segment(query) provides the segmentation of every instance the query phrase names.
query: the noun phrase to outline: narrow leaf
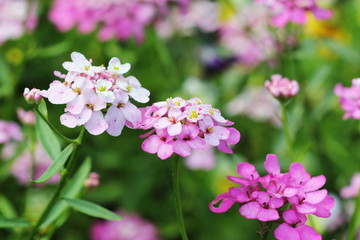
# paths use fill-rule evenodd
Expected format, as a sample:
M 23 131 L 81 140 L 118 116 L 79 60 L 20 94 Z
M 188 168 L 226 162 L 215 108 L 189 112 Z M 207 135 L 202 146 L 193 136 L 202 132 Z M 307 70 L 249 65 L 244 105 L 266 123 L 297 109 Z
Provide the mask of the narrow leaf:
M 0 195 L 0 211 L 4 217 L 9 218 L 16 218 L 17 216 L 17 214 L 15 209 L 11 202 L 3 195 Z
M 36 129 L 37 135 L 41 143 L 46 151 L 52 159 L 53 161 L 57 158 L 61 151 L 61 148 L 60 143 L 58 139 L 53 131 L 47 124 L 39 115 L 40 114 L 36 113 Z M 38 109 L 46 118 L 47 116 L 47 111 L 46 104 L 44 100 L 42 100 L 38 107 Z
M 64 198 L 63 200 L 67 202 L 70 206 L 82 213 L 87 215 L 104 219 L 109 220 L 120 220 L 121 218 L 122 217 L 108 210 L 101 206 L 91 202 L 83 200 L 76 199 Z
M 52 162 L 52 163 L 47 169 L 37 180 L 31 182 L 36 183 L 43 183 L 47 181 L 55 175 L 63 166 L 66 162 L 72 152 L 74 147 L 73 144 L 70 144 L 61 152 L 56 160 Z
M 31 225 L 31 223 L 29 221 L 21 219 L 9 219 L 0 217 L 0 228 L 9 228 L 26 227 L 30 227 Z
M 74 176 L 68 183 L 63 190 L 61 194 L 62 197 L 70 198 L 74 198 L 78 197 L 80 193 L 84 186 L 84 182 L 87 177 L 89 176 L 91 168 L 91 158 L 87 157 L 84 162 Z M 65 211 L 69 210 L 69 205 L 64 201 L 60 201 L 56 203 L 56 204 L 52 209 L 45 220 L 41 226 L 41 228 L 43 228 L 47 226 L 60 217 Z

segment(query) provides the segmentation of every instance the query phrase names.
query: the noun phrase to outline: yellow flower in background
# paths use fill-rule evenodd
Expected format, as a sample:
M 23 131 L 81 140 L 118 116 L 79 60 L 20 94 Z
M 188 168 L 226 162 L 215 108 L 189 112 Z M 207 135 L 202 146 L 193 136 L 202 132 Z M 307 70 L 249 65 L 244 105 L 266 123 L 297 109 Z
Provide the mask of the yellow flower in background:
M 21 49 L 16 47 L 13 47 L 6 51 L 5 56 L 6 60 L 10 63 L 14 65 L 18 65 L 23 61 L 24 57 L 24 55 Z

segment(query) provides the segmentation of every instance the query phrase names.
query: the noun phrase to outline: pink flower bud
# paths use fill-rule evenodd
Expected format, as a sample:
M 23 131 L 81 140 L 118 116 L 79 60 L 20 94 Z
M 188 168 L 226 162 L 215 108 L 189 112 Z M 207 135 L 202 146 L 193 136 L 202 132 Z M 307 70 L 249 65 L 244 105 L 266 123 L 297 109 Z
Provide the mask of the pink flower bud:
M 32 125 L 35 123 L 35 119 L 36 119 L 34 112 L 30 111 L 26 111 L 20 108 L 17 109 L 17 114 L 18 118 L 23 124 Z
M 91 173 L 90 173 L 88 178 L 85 181 L 85 185 L 87 189 L 91 190 L 99 185 L 99 175 L 97 173 L 93 172 Z
M 30 90 L 28 89 L 30 88 L 25 88 L 24 93 L 23 92 L 24 97 L 27 102 L 27 103 L 32 104 L 39 104 L 42 98 L 42 96 L 39 89 L 34 88 Z
M 280 74 L 276 74 L 271 77 L 271 81 L 267 80 L 265 83 L 265 86 L 272 95 L 276 98 L 289 98 L 293 97 L 297 95 L 299 91 L 299 85 L 297 81 L 293 80 L 292 81 L 287 78 L 283 78 Z

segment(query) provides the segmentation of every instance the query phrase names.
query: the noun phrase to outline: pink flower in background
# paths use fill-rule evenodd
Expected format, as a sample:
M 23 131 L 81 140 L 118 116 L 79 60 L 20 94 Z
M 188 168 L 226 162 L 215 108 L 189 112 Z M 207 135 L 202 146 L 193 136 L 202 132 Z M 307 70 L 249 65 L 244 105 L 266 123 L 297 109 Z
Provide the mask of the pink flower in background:
M 20 127 L 17 123 L 13 122 L 0 120 L 0 144 L 6 143 L 14 141 L 20 141 L 23 139 L 23 135 L 21 131 Z
M 92 172 L 88 175 L 90 176 L 85 180 L 85 187 L 90 190 L 95 189 L 93 188 L 97 187 L 100 183 L 99 177 L 100 178 L 99 174 L 95 173 L 96 172 Z
M 214 147 L 207 145 L 205 149 L 201 150 L 197 149 L 193 149 L 191 154 L 187 157 L 185 163 L 188 168 L 195 170 L 210 170 L 214 168 L 215 166 L 215 158 Z
M 139 109 L 130 102 L 130 98 L 142 103 L 149 101 L 150 92 L 146 89 L 142 87 L 139 81 L 134 76 L 125 77 L 122 75 L 130 70 L 130 64 L 126 63 L 122 65 L 118 58 L 112 58 L 107 68 L 100 66 L 93 66 L 91 60 L 87 60 L 81 53 L 73 52 L 71 55 L 71 62 L 64 62 L 63 67 L 70 72 L 65 75 L 55 71 L 55 75 L 64 79 L 64 83 L 56 80 L 51 83 L 49 89 L 40 92 L 41 96 L 46 97 L 52 104 L 66 104 L 65 112 L 60 118 L 61 123 L 70 128 L 84 125 L 88 132 L 94 135 L 98 135 L 106 131 L 113 136 L 119 136 L 122 130 L 125 125 L 136 127 L 141 121 L 141 113 Z
M 307 15 L 306 17 L 307 12 L 311 12 L 315 18 L 320 20 L 332 18 L 332 12 L 329 10 L 323 9 L 319 7 L 316 0 L 291 0 L 287 1 L 279 0 L 254 0 L 265 5 L 270 8 L 274 15 L 272 19 L 272 24 L 277 27 L 284 27 L 290 22 L 301 25 L 307 23 Z
M 348 88 L 344 87 L 341 83 L 337 84 L 334 90 L 335 94 L 340 97 L 340 104 L 342 108 L 346 113 L 345 113 L 343 118 L 346 119 L 351 118 L 356 119 L 360 119 L 360 78 L 356 79 L 352 79 L 352 86 Z
M 19 120 L 24 124 L 31 125 L 35 124 L 35 120 L 36 118 L 34 112 L 30 111 L 25 111 L 25 110 L 21 108 L 17 108 L 17 115 Z
M 279 45 L 269 26 L 269 15 L 267 10 L 261 5 L 253 3 L 254 4 L 241 4 L 232 6 L 233 8 L 234 14 L 220 24 L 219 32 L 220 36 L 220 45 L 237 57 L 237 62 L 250 66 L 254 66 L 267 61 L 273 60 L 280 49 Z
M 53 22 L 60 31 L 68 31 L 72 28 L 77 28 L 79 32 L 86 34 L 92 32 L 99 26 L 98 38 L 102 41 L 106 41 L 115 38 L 121 40 L 125 40 L 135 36 L 136 42 L 142 42 L 144 38 L 144 29 L 151 24 L 157 19 L 159 15 L 166 13 L 167 5 L 167 0 L 162 1 L 156 0 L 134 0 L 130 1 L 126 0 L 102 0 L 98 1 L 80 0 L 55 0 L 49 15 L 50 22 Z
M 279 127 L 281 126 L 281 122 L 278 116 L 281 116 L 280 106 L 279 102 L 271 96 L 271 95 L 266 89 L 262 88 L 251 87 L 247 89 L 228 103 L 226 106 L 226 111 L 230 116 L 241 115 L 245 115 L 252 119 L 256 121 L 267 121 L 271 122 L 274 126 Z
M 132 213 L 128 213 L 119 211 L 118 213 L 122 216 L 122 219 L 117 221 L 108 221 L 98 222 L 93 225 L 91 229 L 91 239 L 94 240 L 159 240 L 157 228 L 153 224 L 148 221 L 143 219 L 136 214 Z
M 24 185 L 28 184 L 31 179 L 36 179 L 40 177 L 45 171 L 53 161 L 48 155 L 44 149 L 40 144 L 36 144 L 34 152 L 35 153 L 31 153 L 29 149 L 25 149 L 15 160 L 11 167 L 11 174 L 17 179 L 19 183 Z M 10 158 L 15 154 L 18 145 L 12 144 L 5 144 L 2 153 L 3 158 L 6 160 Z M 47 184 L 54 184 L 58 182 L 61 176 L 58 173 L 45 183 Z M 33 168 L 32 163 L 34 160 L 34 173 L 31 172 Z
M 214 2 L 202 0 L 199 1 L 189 1 L 190 4 L 186 6 L 186 11 L 181 11 L 184 9 L 175 8 L 171 9 L 170 13 L 164 18 L 156 23 L 156 29 L 159 36 L 164 38 L 168 38 L 178 33 L 185 35 L 190 35 L 194 33 L 197 28 L 204 32 L 213 32 L 219 29 L 219 17 L 218 4 Z
M 20 37 L 28 31 L 32 31 L 36 27 L 37 23 L 37 13 L 36 15 L 37 7 L 37 1 L 17 0 L 2 0 L 0 3 L 0 45 L 6 41 L 10 39 L 16 39 Z
M 292 81 L 287 78 L 283 78 L 280 74 L 276 74 L 271 76 L 271 81 L 268 80 L 265 82 L 265 86 L 272 95 L 276 98 L 289 98 L 293 97 L 297 95 L 299 91 L 299 85 L 297 81 L 293 80 Z
M 358 172 L 354 174 L 351 179 L 350 185 L 345 187 L 341 189 L 340 193 L 341 197 L 347 199 L 347 198 L 351 198 L 355 197 L 359 194 L 360 186 L 360 172 Z
M 334 206 L 334 199 L 329 195 L 325 189 L 319 190 L 324 184 L 326 180 L 324 176 L 311 177 L 300 163 L 292 163 L 288 173 L 281 173 L 279 162 L 276 155 L 272 154 L 267 154 L 264 166 L 268 174 L 262 177 L 258 173 L 253 165 L 245 162 L 238 164 L 237 172 L 241 177 L 236 177 L 228 176 L 228 179 L 240 185 L 239 187 L 231 187 L 228 192 L 220 194 L 209 205 L 210 210 L 216 213 L 221 213 L 227 211 L 236 203 L 240 205 L 239 213 L 247 219 L 257 219 L 263 222 L 278 220 L 279 219 L 285 221 L 274 232 L 276 238 L 280 240 L 291 239 L 301 240 L 310 239 L 319 240 L 322 236 L 309 226 L 304 225 L 306 221 L 306 214 L 312 214 L 321 217 L 326 218 L 330 216 L 330 211 Z M 284 211 L 280 208 L 286 204 L 289 204 L 289 210 Z
M 152 154 L 157 153 L 158 157 L 163 160 L 168 158 L 174 153 L 184 157 L 189 156 L 193 149 L 201 150 L 205 149 L 207 145 L 217 146 L 220 151 L 227 153 L 233 153 L 228 144 L 237 144 L 240 140 L 240 133 L 234 128 L 226 128 L 234 124 L 223 118 L 219 110 L 214 108 L 210 105 L 202 103 L 200 99 L 196 98 L 187 100 L 177 97 L 175 98 L 170 98 L 163 102 L 158 102 L 149 107 L 142 109 L 143 117 L 143 122 L 137 127 L 146 130 L 151 129 L 151 131 L 141 137 L 148 137 L 142 144 L 143 150 Z

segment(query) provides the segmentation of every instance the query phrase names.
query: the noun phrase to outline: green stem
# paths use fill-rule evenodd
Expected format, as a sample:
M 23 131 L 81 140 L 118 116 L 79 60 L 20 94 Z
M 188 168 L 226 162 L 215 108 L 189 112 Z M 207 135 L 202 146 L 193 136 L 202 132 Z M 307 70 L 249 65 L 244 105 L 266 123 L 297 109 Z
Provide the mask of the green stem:
M 66 184 L 68 182 L 69 178 L 73 172 L 76 165 L 76 160 L 75 156 L 78 149 L 82 142 L 83 137 L 84 135 L 84 131 L 85 129 L 83 128 L 79 135 L 75 140 L 78 144 L 75 144 L 74 148 L 71 155 L 68 163 L 66 167 L 60 180 L 60 182 L 50 200 L 31 232 L 28 236 L 27 240 L 33 240 L 39 229 L 41 225 L 44 221 L 51 210 L 57 201 L 59 200 L 60 194 L 62 190 Z
M 183 240 L 188 240 L 188 238 L 186 232 L 184 221 L 182 213 L 182 208 L 180 198 L 180 177 L 179 173 L 180 157 L 179 155 L 175 154 L 173 161 L 173 185 L 175 198 L 176 210 L 177 217 L 179 230 Z
M 355 238 L 358 228 L 360 224 L 360 190 L 356 199 L 356 204 L 354 212 L 352 217 L 351 220 L 348 232 L 347 240 L 351 240 L 355 239 Z
M 290 133 L 288 125 L 286 109 L 285 104 L 286 103 L 280 102 L 282 114 L 281 120 L 286 142 L 287 144 L 289 156 L 289 157 L 292 162 L 293 155 L 293 151 L 292 140 L 290 134 Z
M 39 110 L 37 106 L 35 106 L 34 109 L 36 112 L 47 124 L 55 133 L 65 141 L 69 143 L 71 143 L 80 144 L 79 140 L 79 136 L 77 139 L 72 139 L 65 136 L 57 129 L 56 128 Z

